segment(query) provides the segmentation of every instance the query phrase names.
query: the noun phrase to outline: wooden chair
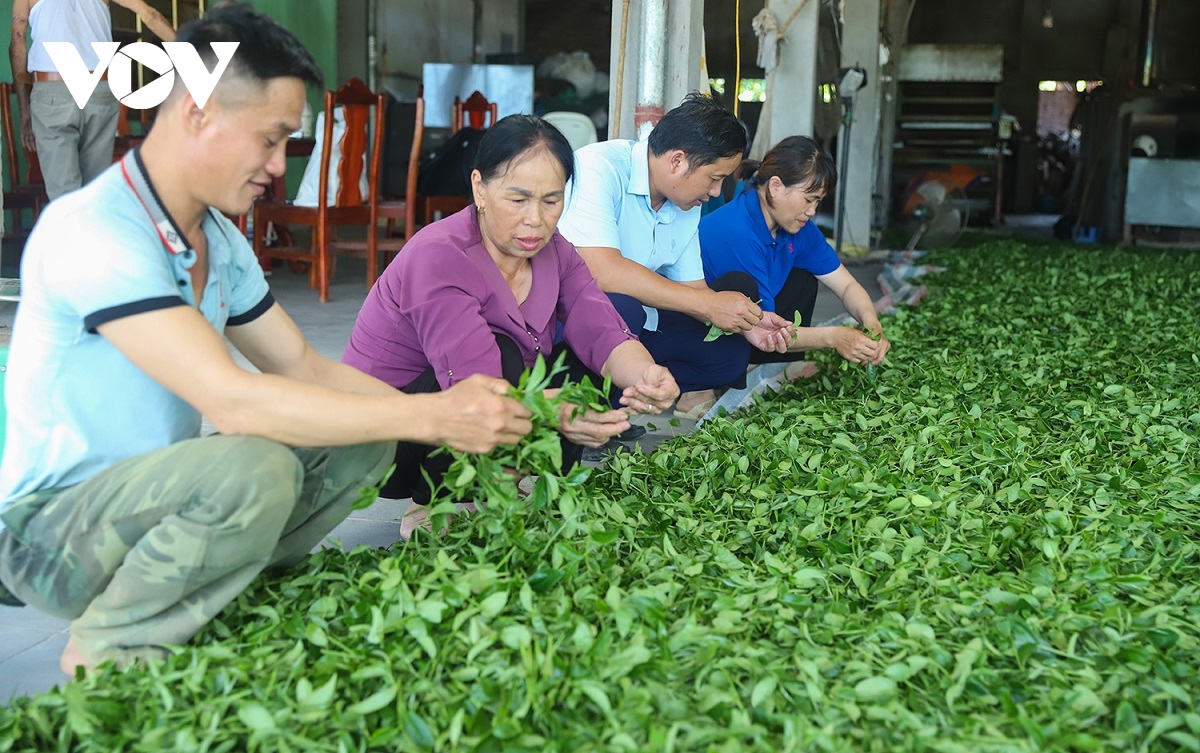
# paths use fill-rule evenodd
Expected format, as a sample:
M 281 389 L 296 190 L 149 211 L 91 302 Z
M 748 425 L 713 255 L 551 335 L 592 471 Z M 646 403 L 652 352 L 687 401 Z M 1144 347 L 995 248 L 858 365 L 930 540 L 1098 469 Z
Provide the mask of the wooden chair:
M 402 211 L 395 202 L 381 206 L 381 167 L 386 119 L 385 95 L 371 92 L 360 79 L 353 78 L 337 90 L 325 92 L 324 138 L 321 152 L 317 207 L 307 207 L 281 201 L 257 201 L 253 208 L 254 248 L 261 261 L 273 259 L 310 263 L 310 286 L 318 288 L 320 302 L 327 302 L 336 255 L 350 255 L 367 258 L 367 289 L 374 284 L 379 272 L 380 252 L 398 251 L 406 239 L 379 239 L 379 220 Z M 270 223 L 280 226 L 303 225 L 314 228 L 311 246 L 268 246 L 264 234 L 256 231 Z M 334 109 L 343 107 L 346 129 L 341 141 L 342 159 L 337 167 L 338 187 L 334 202 L 328 203 L 328 183 L 333 139 Z M 365 226 L 366 240 L 341 240 L 336 237 L 336 228 L 345 226 Z M 417 160 L 410 160 L 408 184 L 415 187 Z M 359 183 L 365 166 L 368 178 L 368 195 L 362 196 Z M 423 129 L 423 100 L 417 109 L 417 126 Z M 405 203 L 403 211 L 407 223 L 410 212 Z M 415 140 L 419 151 L 419 131 Z
M 417 217 L 418 197 L 417 186 L 422 142 L 424 134 L 424 99 L 420 94 L 414 103 L 395 102 L 393 111 L 389 116 L 387 131 L 388 138 L 384 151 L 384 158 L 389 170 L 399 171 L 402 163 L 405 176 L 403 195 L 390 191 L 388 197 L 379 201 L 379 217 L 386 219 L 386 237 L 390 239 L 395 233 L 396 220 L 402 220 L 404 224 L 402 236 L 403 242 L 407 242 L 417 230 Z M 406 144 L 408 148 L 406 161 L 401 163 L 399 154 L 390 154 L 389 150 L 401 150 Z M 390 240 L 385 252 L 384 266 L 386 266 L 392 247 Z M 399 121 L 393 121 L 390 116 L 394 114 Z
M 26 160 L 27 169 L 23 181 L 19 169 L 17 146 L 20 141 L 19 129 L 14 125 L 14 109 L 12 99 L 15 92 L 13 84 L 4 81 L 0 85 L 0 116 L 5 144 L 5 159 L 10 188 L 4 192 L 4 209 L 12 211 L 14 232 L 24 235 L 23 210 L 31 210 L 35 223 L 41 210 L 49 201 L 45 188 L 36 151 L 27 150 L 22 147 Z
M 456 133 L 467 127 L 477 130 L 482 130 L 496 123 L 499 114 L 496 102 L 489 102 L 483 94 L 476 90 L 464 102 L 457 97 L 452 105 L 451 122 L 451 133 Z M 469 196 L 451 195 L 419 195 L 418 200 L 418 212 L 422 225 L 431 224 L 436 214 L 444 217 L 465 208 L 470 202 Z
M 452 108 L 452 132 L 457 132 L 467 125 L 477 130 L 481 130 L 496 123 L 498 110 L 496 102 L 489 102 L 483 94 L 477 90 L 472 93 L 466 100 L 462 101 L 456 96 Z M 490 113 L 490 123 L 487 122 L 487 117 Z

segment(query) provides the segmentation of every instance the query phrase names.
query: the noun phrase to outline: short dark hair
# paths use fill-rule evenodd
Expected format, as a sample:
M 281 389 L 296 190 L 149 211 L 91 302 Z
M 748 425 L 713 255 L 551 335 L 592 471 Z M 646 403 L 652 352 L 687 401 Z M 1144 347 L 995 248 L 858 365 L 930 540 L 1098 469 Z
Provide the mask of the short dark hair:
M 543 146 L 560 165 L 568 182 L 574 177 L 574 153 L 565 136 L 552 124 L 539 117 L 521 114 L 515 114 L 504 117 L 484 131 L 475 156 L 474 169 L 479 171 L 484 181 L 489 181 L 504 171 L 513 160 L 530 149 Z
M 772 177 L 778 177 L 786 187 L 803 186 L 806 191 L 824 191 L 827 196 L 834 191 L 837 179 L 836 167 L 833 159 L 810 138 L 803 136 L 790 136 L 783 139 L 768 151 L 761 163 L 747 160 L 741 164 L 736 174 L 737 179 L 749 180 L 756 189 L 765 186 Z M 766 199 L 769 206 L 773 206 L 768 192 Z
M 309 51 L 291 32 L 269 16 L 253 8 L 248 2 L 223 3 L 212 8 L 202 17 L 189 22 L 179 29 L 176 41 L 191 43 L 208 66 L 214 65 L 216 57 L 211 48 L 212 42 L 238 42 L 239 46 L 227 70 L 238 76 L 248 77 L 264 84 L 275 78 L 294 77 L 316 87 L 322 87 L 324 79 L 320 69 Z
M 666 113 L 650 133 L 648 144 L 650 153 L 656 157 L 678 148 L 685 153 L 691 170 L 711 164 L 720 159 L 745 155 L 749 147 L 748 131 L 741 121 L 712 98 L 698 92 L 692 92 L 685 97 L 681 104 Z

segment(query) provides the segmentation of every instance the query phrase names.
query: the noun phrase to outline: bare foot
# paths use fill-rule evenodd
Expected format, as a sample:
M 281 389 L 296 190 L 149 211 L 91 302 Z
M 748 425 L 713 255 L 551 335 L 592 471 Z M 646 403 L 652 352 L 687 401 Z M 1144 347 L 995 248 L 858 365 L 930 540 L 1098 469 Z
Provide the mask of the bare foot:
M 717 400 L 717 394 L 715 390 L 704 390 L 684 393 L 679 397 L 675 407 L 676 412 L 683 413 L 688 411 L 702 403 Z
M 423 527 L 428 531 L 432 531 L 431 524 L 428 519 L 427 506 L 412 502 L 407 510 L 401 519 L 400 535 L 403 540 L 408 541 L 419 527 Z
M 407 542 L 418 528 L 424 528 L 427 532 L 432 532 L 432 524 L 428 516 L 428 506 L 410 502 L 409 508 L 401 519 L 400 537 Z M 473 502 L 454 503 L 458 514 L 470 514 L 477 511 L 477 505 Z M 444 534 L 448 531 L 444 527 L 439 534 Z
M 64 673 L 73 678 L 76 676 L 76 669 L 81 666 L 86 670 L 92 669 L 94 665 L 87 661 L 78 647 L 74 636 L 71 636 L 60 658 L 60 667 Z
M 803 361 L 790 363 L 785 369 L 785 376 L 788 381 L 793 381 L 800 379 L 812 378 L 819 373 L 819 368 L 815 362 Z

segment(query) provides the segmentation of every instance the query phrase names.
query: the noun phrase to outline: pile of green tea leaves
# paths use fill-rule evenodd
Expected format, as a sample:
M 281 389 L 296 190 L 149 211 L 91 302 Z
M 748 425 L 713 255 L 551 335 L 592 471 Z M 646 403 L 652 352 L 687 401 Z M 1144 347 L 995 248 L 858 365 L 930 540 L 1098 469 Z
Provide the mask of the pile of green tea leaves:
M 525 499 L 502 499 L 471 518 L 456 517 L 443 536 L 422 536 L 391 551 L 323 551 L 297 570 L 262 578 L 186 648 L 161 663 L 94 675 L 0 710 L 0 750 L 351 751 L 1153 751 L 1200 750 L 1200 454 L 1200 358 L 1200 254 L 992 241 L 935 258 L 947 268 L 922 306 L 883 321 L 894 349 L 871 380 L 863 369 L 824 356 L 822 374 L 663 446 L 651 455 L 617 455 L 603 469 L 541 484 Z

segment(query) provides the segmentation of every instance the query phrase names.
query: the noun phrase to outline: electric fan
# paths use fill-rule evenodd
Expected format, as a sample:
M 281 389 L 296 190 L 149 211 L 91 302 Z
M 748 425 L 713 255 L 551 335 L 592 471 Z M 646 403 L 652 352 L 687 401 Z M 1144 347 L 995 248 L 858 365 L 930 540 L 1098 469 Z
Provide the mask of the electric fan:
M 916 249 L 919 243 L 924 250 L 953 245 L 961 235 L 967 224 L 969 213 L 969 203 L 962 189 L 934 178 L 922 181 L 911 195 L 905 209 L 906 226 L 911 234 L 906 250 Z

